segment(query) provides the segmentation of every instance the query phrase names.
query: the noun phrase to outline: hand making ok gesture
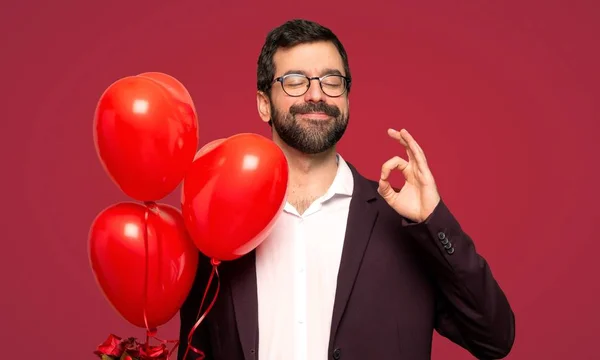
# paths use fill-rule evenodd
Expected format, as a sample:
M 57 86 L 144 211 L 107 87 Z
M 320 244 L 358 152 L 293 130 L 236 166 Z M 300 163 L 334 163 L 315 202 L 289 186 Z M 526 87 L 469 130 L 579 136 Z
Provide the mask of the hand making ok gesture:
M 399 156 L 395 156 L 383 164 L 378 191 L 388 204 L 402 216 L 416 222 L 422 222 L 431 214 L 439 202 L 440 198 L 433 176 L 429 168 L 424 154 L 421 148 L 409 133 L 403 129 L 400 131 L 389 129 L 387 134 L 404 146 L 407 152 L 408 158 L 408 162 Z M 390 172 L 395 169 L 401 170 L 406 182 L 398 193 L 393 189 L 388 180 Z

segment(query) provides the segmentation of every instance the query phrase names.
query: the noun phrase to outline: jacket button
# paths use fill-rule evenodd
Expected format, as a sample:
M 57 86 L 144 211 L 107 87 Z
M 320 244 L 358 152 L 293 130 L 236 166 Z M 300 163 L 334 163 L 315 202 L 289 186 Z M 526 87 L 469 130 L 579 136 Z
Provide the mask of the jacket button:
M 446 238 L 446 234 L 444 232 L 440 232 L 436 235 L 438 235 L 439 240 L 444 240 Z
M 333 357 L 335 360 L 339 360 L 341 356 L 341 350 L 338 348 L 336 348 L 333 353 Z

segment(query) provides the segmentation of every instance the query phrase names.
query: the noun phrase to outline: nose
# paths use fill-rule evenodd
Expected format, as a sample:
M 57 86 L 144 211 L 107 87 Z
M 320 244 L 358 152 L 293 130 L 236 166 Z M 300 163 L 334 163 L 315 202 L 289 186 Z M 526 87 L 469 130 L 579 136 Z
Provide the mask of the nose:
M 308 90 L 305 94 L 304 99 L 307 102 L 318 102 L 322 101 L 325 96 L 321 89 L 320 84 L 318 79 L 312 79 Z

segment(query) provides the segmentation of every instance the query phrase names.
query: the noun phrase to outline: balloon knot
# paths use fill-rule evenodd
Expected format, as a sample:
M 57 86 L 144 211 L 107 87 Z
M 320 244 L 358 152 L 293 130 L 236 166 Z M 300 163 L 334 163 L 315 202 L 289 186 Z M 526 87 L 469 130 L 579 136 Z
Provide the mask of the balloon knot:
M 156 202 L 152 201 L 144 201 L 144 205 L 149 208 L 149 209 L 154 210 L 157 206 Z

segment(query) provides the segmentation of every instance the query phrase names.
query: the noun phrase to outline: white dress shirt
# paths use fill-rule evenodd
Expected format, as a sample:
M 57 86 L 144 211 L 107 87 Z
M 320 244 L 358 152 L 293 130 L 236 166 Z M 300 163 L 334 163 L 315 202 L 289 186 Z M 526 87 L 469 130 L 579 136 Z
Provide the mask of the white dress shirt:
M 269 236 L 256 250 L 256 259 L 259 331 L 259 360 L 327 360 L 332 315 L 338 272 L 345 235 L 348 212 L 354 184 L 352 173 L 345 161 L 338 154 L 338 169 L 335 179 L 326 193 L 318 199 L 301 215 L 288 203 Z

